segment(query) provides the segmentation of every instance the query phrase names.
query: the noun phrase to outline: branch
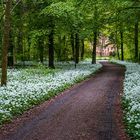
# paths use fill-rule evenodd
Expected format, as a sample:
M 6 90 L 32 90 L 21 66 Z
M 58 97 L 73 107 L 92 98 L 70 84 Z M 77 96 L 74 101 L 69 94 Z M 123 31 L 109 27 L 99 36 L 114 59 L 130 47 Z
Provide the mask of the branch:
M 23 0 L 18 0 L 14 7 L 12 8 L 11 13 L 13 12 L 16 7 L 17 5 L 18 7 L 18 4 Z
M 112 44 L 113 43 L 109 43 L 107 44 L 106 44 L 102 47 L 106 47 Z
M 131 9 L 136 9 L 140 10 L 140 7 L 138 6 L 133 7 L 135 6 L 130 6 L 132 7 L 128 7 L 121 9 L 119 9 L 118 12 L 120 12 Z
M 1 23 L 3 18 L 5 14 L 3 13 L 0 19 L 0 23 Z
M 17 2 L 12 9 L 10 13 L 12 14 L 12 13 L 16 7 L 17 5 L 18 7 L 18 4 L 23 0 L 18 0 Z M 0 19 L 0 23 L 1 23 L 3 18 L 5 14 L 6 13 L 3 13 Z

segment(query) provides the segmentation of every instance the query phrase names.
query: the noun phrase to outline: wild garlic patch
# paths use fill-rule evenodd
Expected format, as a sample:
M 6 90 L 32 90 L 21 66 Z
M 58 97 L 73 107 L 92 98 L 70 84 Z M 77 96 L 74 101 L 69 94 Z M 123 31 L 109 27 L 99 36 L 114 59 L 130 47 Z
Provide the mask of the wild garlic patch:
M 140 139 L 140 65 L 136 63 L 125 62 L 119 61 L 112 61 L 114 62 L 125 66 L 126 68 L 124 84 L 124 89 L 123 102 L 125 114 L 125 120 L 127 124 L 127 130 L 130 135 L 131 136 L 135 138 L 136 140 Z
M 90 62 L 85 62 L 78 64 L 76 69 L 74 68 L 74 64 L 72 63 L 60 63 L 55 65 L 59 68 L 58 69 L 52 70 L 44 68 L 43 67 L 34 69 L 33 68 L 23 69 L 8 69 L 8 82 L 7 87 L 0 87 L 0 124 L 1 124 L 5 121 L 10 120 L 14 115 L 21 114 L 22 112 L 39 103 L 62 91 L 75 83 L 81 80 L 82 80 L 89 75 L 95 72 L 100 68 L 101 68 L 101 64 L 99 64 L 91 65 Z

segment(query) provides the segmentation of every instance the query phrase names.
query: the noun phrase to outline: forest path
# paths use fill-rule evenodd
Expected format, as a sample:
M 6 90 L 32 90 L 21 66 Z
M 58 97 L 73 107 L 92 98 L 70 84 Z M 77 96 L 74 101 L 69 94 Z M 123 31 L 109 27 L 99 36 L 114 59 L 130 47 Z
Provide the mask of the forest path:
M 125 69 L 118 65 L 113 64 L 106 62 L 102 62 L 103 66 L 102 70 L 94 76 L 87 80 L 81 83 L 66 91 L 62 94 L 50 101 L 48 101 L 39 106 L 34 109 L 27 112 L 21 117 L 15 120 L 10 124 L 3 127 L 0 131 L 0 140 L 127 140 L 123 129 L 122 118 L 122 114 L 120 104 L 120 93 L 122 93 L 122 88 L 124 76 Z

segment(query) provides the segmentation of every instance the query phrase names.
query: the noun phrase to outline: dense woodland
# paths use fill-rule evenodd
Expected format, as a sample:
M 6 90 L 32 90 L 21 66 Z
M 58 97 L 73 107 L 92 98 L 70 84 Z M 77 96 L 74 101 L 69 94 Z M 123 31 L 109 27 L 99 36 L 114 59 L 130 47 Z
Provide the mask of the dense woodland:
M 0 52 L 2 68 L 2 72 L 1 85 L 6 85 L 7 70 L 7 66 L 13 66 L 23 61 L 22 65 L 26 61 L 48 62 L 48 67 L 55 68 L 54 61 L 67 61 L 72 60 L 77 63 L 82 60 L 86 57 L 92 57 L 92 64 L 96 63 L 96 48 L 98 40 L 101 35 L 109 37 L 111 43 L 115 45 L 117 49 L 116 54 L 116 58 L 123 60 L 131 60 L 136 62 L 140 62 L 139 43 L 139 37 L 140 1 L 138 0 L 0 0 L 0 26 L 1 24 L 0 33 Z M 89 43 L 93 45 L 92 50 L 89 46 Z

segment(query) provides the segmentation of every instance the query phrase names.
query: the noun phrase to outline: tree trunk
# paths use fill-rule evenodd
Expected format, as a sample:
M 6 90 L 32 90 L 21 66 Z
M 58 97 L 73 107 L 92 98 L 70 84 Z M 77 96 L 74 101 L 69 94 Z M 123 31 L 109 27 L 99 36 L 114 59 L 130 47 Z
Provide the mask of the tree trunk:
M 9 44 L 9 40 L 10 36 L 9 38 L 10 28 L 10 21 L 11 15 L 10 10 L 11 12 L 11 6 L 12 2 L 11 0 L 7 0 L 6 3 L 5 12 L 5 16 L 4 29 L 3 42 L 2 57 L 2 71 L 1 82 L 1 86 L 3 86 L 7 84 L 7 55 Z
M 80 34 L 76 33 L 75 38 L 75 63 L 78 64 L 79 62 L 79 44 L 80 46 L 79 41 L 79 35 Z
M 118 39 L 117 35 L 118 35 L 117 29 L 117 25 L 116 23 L 116 28 L 115 37 L 115 41 L 117 52 L 117 56 L 120 61 L 120 56 L 118 43 Z
M 14 48 L 12 40 L 12 37 L 10 37 L 10 42 L 9 40 L 10 44 L 9 42 L 8 55 L 8 66 L 9 66 L 13 67 L 14 65 Z
M 11 33 L 10 32 L 9 38 L 10 36 L 9 42 L 8 55 L 8 66 L 9 66 L 13 67 L 14 65 L 14 48 L 13 41 Z
M 135 34 L 134 36 L 135 48 L 135 61 L 138 62 L 138 57 L 139 53 L 138 48 L 138 28 L 139 30 L 138 20 L 135 24 L 135 32 L 134 30 Z
M 74 60 L 75 56 L 75 46 L 74 35 L 75 34 L 71 33 L 71 41 L 72 53 L 72 60 Z
M 56 51 L 57 57 L 57 61 L 61 61 L 61 56 L 62 46 L 62 42 L 61 35 L 59 35 L 58 38 L 58 43 L 59 41 Z
M 43 40 L 40 40 L 39 43 L 39 58 L 41 63 L 43 64 L 44 56 L 44 45 Z
M 97 39 L 97 31 L 95 31 L 94 34 L 93 49 L 92 56 L 92 64 L 96 64 L 96 53 Z
M 29 37 L 27 39 L 28 43 L 27 56 L 28 61 L 30 61 L 31 56 L 29 55 L 31 55 L 30 52 L 30 45 L 31 45 Z
M 18 44 L 17 53 L 20 54 L 20 58 L 23 63 L 24 59 L 24 55 L 23 42 L 23 33 L 21 27 L 20 28 L 18 34 L 18 38 L 17 38 L 18 40 Z
M 63 51 L 63 58 L 66 62 L 68 60 L 67 49 L 66 50 L 67 47 L 66 38 L 65 34 L 62 41 L 63 43 L 63 48 L 64 46 Z
M 52 69 L 56 68 L 54 66 L 54 29 L 53 28 L 55 27 L 51 27 L 51 30 L 49 36 L 48 35 L 49 41 L 48 39 L 49 45 L 49 68 L 54 68 Z
M 84 43 L 84 39 L 82 39 L 81 42 L 82 42 L 81 53 L 81 60 L 85 59 L 84 58 L 84 47 L 85 47 Z
M 120 31 L 120 35 L 121 43 L 121 60 L 124 61 L 124 52 L 123 39 L 123 31 Z
M 120 56 L 119 49 L 118 45 L 116 45 L 117 51 L 117 56 L 120 61 Z
M 24 61 L 24 55 L 23 40 L 23 17 L 24 13 L 23 8 L 23 4 L 22 0 L 19 4 L 19 17 L 20 15 L 19 22 L 18 33 L 17 38 L 18 48 L 17 49 L 17 53 L 20 54 L 20 59 L 23 63 Z

